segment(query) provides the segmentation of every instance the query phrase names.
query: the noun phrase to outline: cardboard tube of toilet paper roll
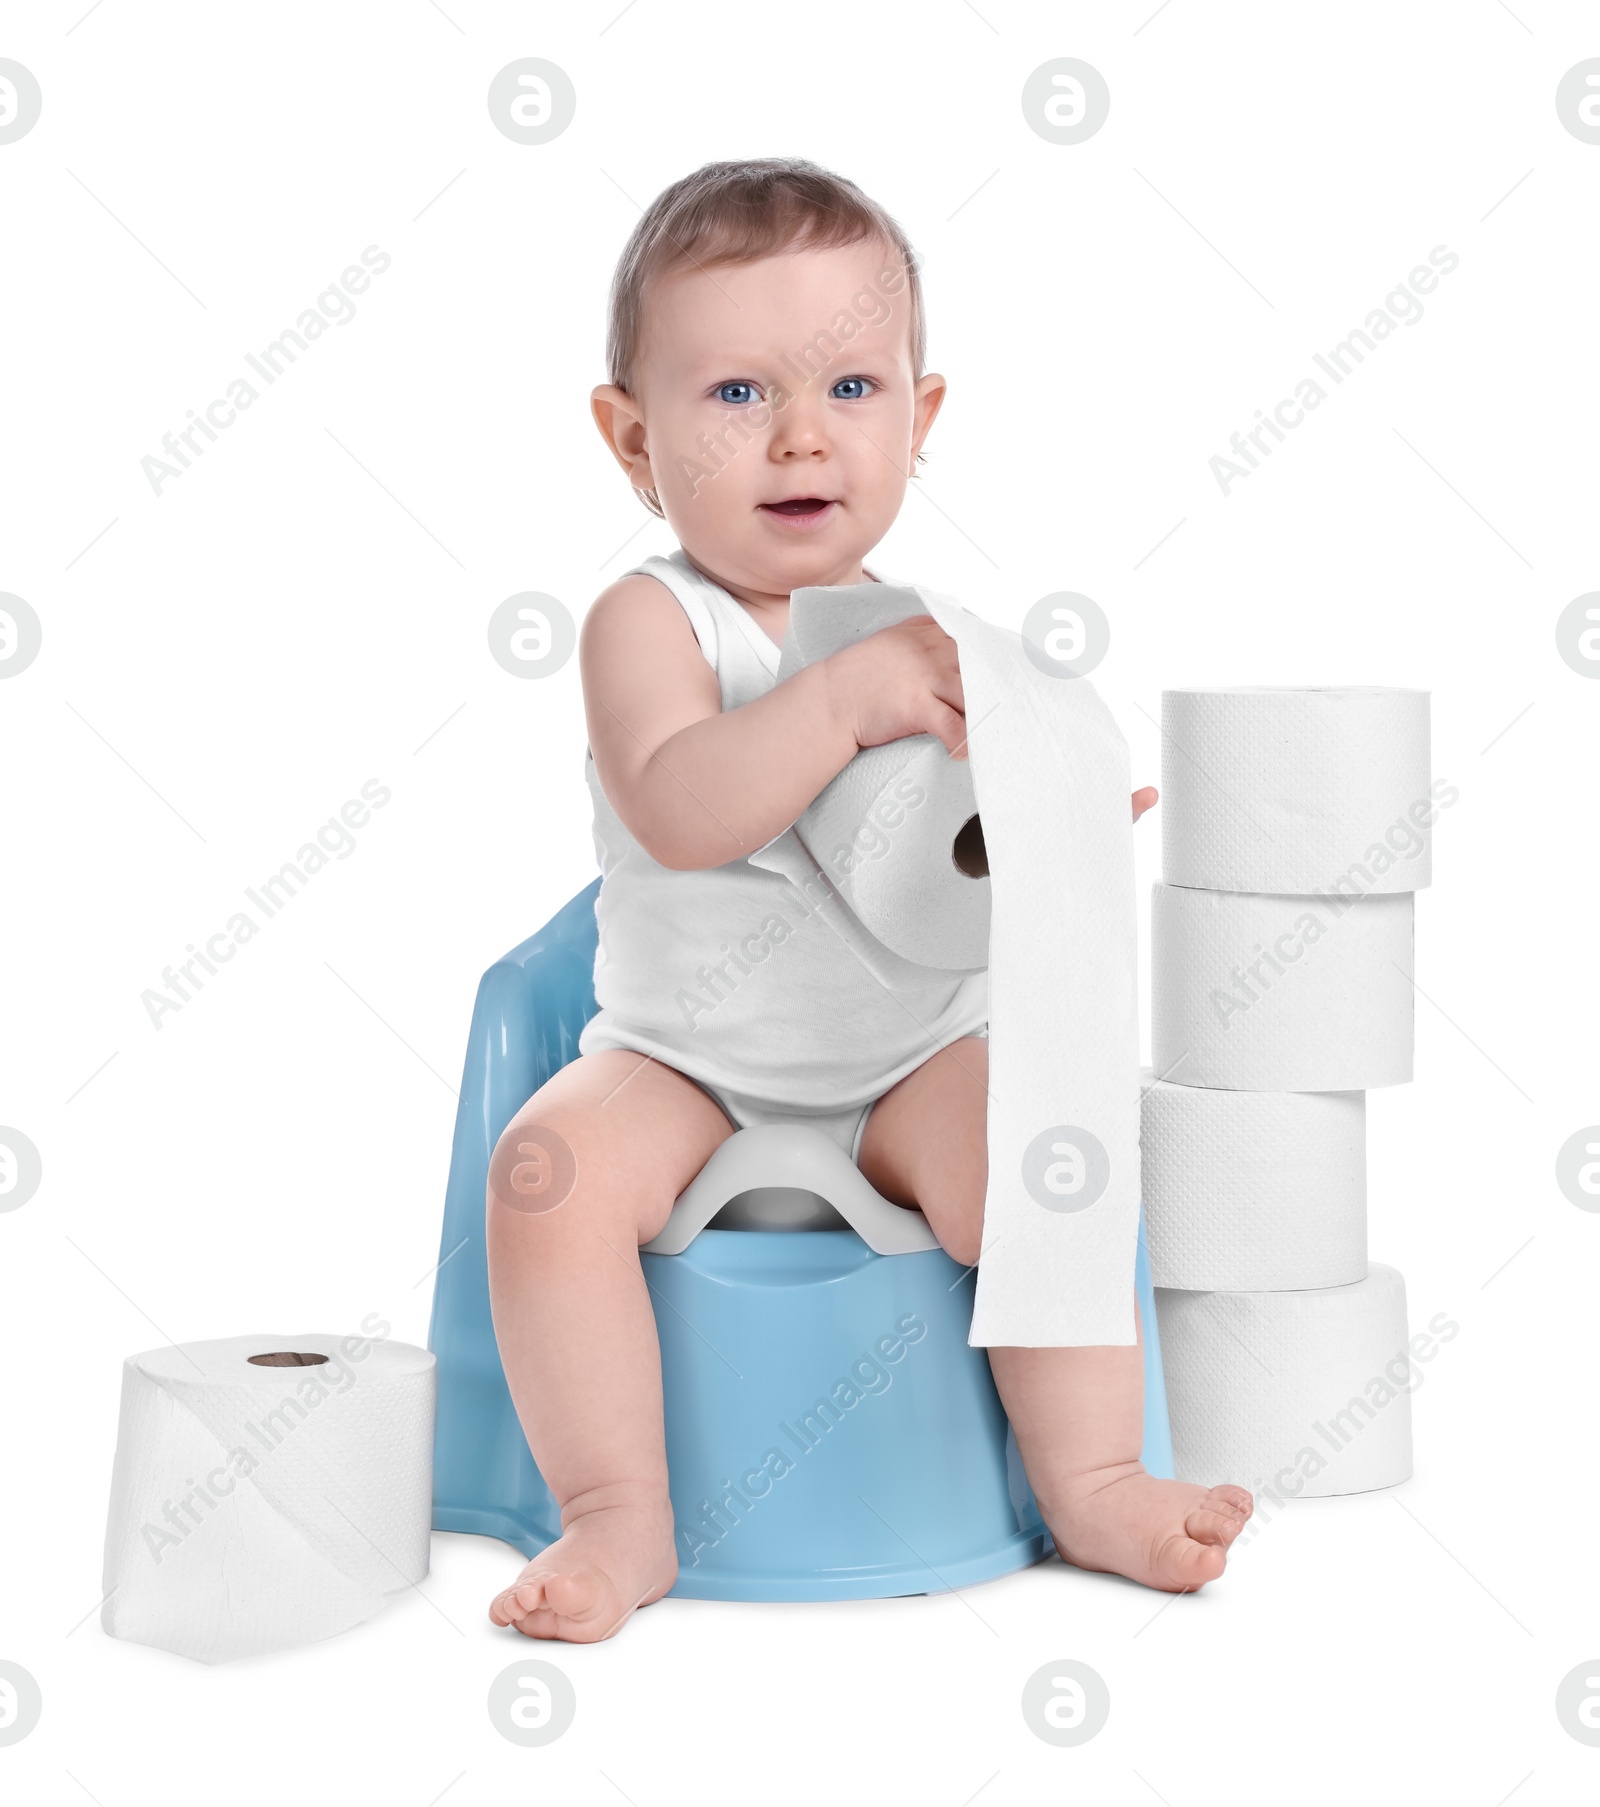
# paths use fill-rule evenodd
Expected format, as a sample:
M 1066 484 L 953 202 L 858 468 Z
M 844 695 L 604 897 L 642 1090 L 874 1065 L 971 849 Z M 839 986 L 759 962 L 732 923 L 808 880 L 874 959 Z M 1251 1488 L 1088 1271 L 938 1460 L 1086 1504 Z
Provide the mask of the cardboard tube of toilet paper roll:
M 1352 894 L 1414 891 L 1431 883 L 1431 830 L 1437 811 L 1431 794 L 1429 693 L 1405 688 L 1353 687 L 1167 690 L 1162 697 L 1163 876 L 1169 884 L 1227 891 L 1298 894 L 1340 889 Z
M 110 1634 L 211 1664 L 324 1639 L 369 1618 L 428 1571 L 436 1357 L 424 1348 L 368 1337 L 268 1333 L 146 1351 L 126 1358 L 105 1549 L 103 1627 Z
M 1347 1285 L 1366 1277 L 1366 1221 L 1365 1096 L 1360 1092 L 1237 1091 L 1159 1082 L 1145 1070 L 1141 1140 L 1145 1225 L 1152 1280 L 1156 1286 L 1194 1290 L 1287 1290 Z
M 1128 747 L 1090 682 L 1048 674 L 1031 661 L 1020 635 L 984 622 L 948 598 L 915 586 L 865 585 L 796 589 L 779 677 L 909 614 L 929 614 L 957 643 L 966 712 L 970 774 L 990 870 L 988 1171 L 984 1231 L 969 1341 L 976 1346 L 1128 1345 L 1136 1341 L 1133 1282 L 1139 1208 L 1137 955 Z M 938 924 L 906 924 L 908 946 Z
M 1413 900 L 1410 893 L 1349 898 L 1242 894 L 1156 884 L 1152 909 L 1152 1063 L 1159 1076 L 1182 1084 L 1260 1091 L 1362 1090 L 1405 1082 L 1412 1078 L 1413 1017 Z
M 1365 1279 L 1347 1286 L 1299 1291 L 1203 1292 L 1157 1289 L 1156 1299 L 1177 1477 L 1210 1486 L 1229 1481 L 1275 1497 L 1324 1497 L 1393 1486 L 1412 1473 L 1410 1395 L 1425 1374 L 1409 1344 L 1404 1281 L 1395 1269 L 1374 1263 Z

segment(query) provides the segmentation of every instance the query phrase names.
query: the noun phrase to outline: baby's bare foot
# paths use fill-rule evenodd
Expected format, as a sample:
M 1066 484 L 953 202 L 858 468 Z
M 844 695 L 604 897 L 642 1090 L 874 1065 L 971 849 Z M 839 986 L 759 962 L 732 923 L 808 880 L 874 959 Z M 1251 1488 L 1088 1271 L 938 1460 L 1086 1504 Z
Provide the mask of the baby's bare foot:
M 529 1637 L 580 1642 L 600 1641 L 614 1634 L 637 1607 L 654 1602 L 669 1590 L 677 1575 L 672 1514 L 664 1502 L 661 1506 L 609 1506 L 573 1518 L 560 1538 L 529 1562 L 515 1584 L 493 1599 L 488 1614 L 496 1625 L 514 1627 Z
M 1151 1477 L 1140 1464 L 1082 1476 L 1045 1517 L 1062 1557 L 1077 1567 L 1120 1574 L 1153 1588 L 1175 1592 L 1193 1591 L 1224 1572 L 1227 1549 L 1253 1514 L 1253 1496 L 1237 1485 L 1209 1487 Z

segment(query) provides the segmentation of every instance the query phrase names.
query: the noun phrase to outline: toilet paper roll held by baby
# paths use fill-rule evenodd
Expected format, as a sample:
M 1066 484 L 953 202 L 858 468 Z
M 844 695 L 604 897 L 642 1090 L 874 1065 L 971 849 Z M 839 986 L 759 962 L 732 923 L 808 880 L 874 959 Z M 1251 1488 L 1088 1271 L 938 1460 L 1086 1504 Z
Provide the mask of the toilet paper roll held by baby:
M 915 735 L 860 750 L 795 823 L 795 835 L 833 882 L 860 923 L 878 943 L 906 962 L 946 972 L 980 971 L 988 964 L 992 895 L 970 761 L 953 759 L 932 735 Z M 807 665 L 872 633 L 929 610 L 926 596 L 914 586 L 877 583 L 796 591 L 777 673 L 779 683 Z
M 918 735 L 859 752 L 802 816 L 795 831 L 815 860 L 826 870 L 862 926 L 896 955 L 919 966 L 949 972 L 980 972 L 988 963 L 991 916 L 991 885 L 969 762 L 952 760 L 940 741 Z

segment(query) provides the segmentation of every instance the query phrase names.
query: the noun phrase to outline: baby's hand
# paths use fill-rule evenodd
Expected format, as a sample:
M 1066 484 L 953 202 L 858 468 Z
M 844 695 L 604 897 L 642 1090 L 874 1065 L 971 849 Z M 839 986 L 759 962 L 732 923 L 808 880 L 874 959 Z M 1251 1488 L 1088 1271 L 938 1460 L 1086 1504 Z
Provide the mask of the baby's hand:
M 830 697 L 860 747 L 877 746 L 906 736 L 927 733 L 937 736 L 954 758 L 967 758 L 964 697 L 955 642 L 929 616 L 914 616 L 863 638 L 822 661 L 830 680 Z M 1134 823 L 1158 801 L 1158 792 L 1148 785 L 1132 794 L 1132 814 Z
M 964 700 L 955 641 L 929 616 L 914 616 L 862 638 L 824 660 L 834 710 L 854 735 L 858 747 L 876 746 L 907 736 L 926 733 L 936 736 L 954 758 L 967 758 Z

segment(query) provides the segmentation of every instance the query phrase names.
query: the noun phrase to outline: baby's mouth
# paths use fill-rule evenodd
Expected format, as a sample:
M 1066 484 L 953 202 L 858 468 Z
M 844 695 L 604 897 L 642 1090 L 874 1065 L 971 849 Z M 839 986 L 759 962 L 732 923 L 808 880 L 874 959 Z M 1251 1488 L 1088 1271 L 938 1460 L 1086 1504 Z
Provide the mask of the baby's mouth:
M 831 500 L 815 496 L 805 496 L 772 503 L 764 503 L 760 505 L 766 511 L 789 518 L 804 518 L 817 515 L 834 505 Z

